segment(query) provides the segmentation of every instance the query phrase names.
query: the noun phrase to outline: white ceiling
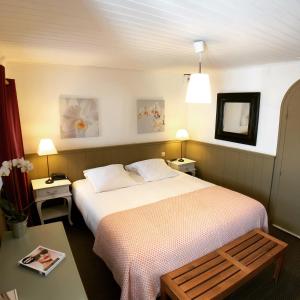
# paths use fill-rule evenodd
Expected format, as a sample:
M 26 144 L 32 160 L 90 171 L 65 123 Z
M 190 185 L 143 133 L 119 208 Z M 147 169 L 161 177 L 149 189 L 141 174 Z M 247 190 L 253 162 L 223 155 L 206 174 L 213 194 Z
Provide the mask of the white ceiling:
M 202 39 L 207 41 L 207 49 L 204 59 L 204 65 L 211 67 L 227 67 L 283 61 L 300 59 L 300 0 L 294 0 L 0 0 L 0 57 L 5 56 L 5 61 L 38 62 L 143 69 L 182 67 L 194 65 L 198 61 L 192 46 L 193 40 Z

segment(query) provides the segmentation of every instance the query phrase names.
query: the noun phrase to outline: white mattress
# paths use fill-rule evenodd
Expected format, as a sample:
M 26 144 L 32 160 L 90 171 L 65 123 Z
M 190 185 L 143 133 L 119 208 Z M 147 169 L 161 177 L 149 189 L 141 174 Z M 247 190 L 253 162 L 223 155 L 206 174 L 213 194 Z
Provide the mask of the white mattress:
M 75 181 L 72 186 L 73 188 L 73 198 L 87 225 L 94 235 L 96 234 L 97 227 L 102 218 L 110 214 L 121 211 L 156 202 L 166 198 L 193 191 L 199 189 L 213 186 L 213 184 L 180 172 L 178 172 L 178 176 L 154 182 L 146 182 L 138 175 L 131 173 L 132 178 L 137 182 L 137 185 L 112 191 L 97 193 L 94 192 L 92 187 L 86 179 Z

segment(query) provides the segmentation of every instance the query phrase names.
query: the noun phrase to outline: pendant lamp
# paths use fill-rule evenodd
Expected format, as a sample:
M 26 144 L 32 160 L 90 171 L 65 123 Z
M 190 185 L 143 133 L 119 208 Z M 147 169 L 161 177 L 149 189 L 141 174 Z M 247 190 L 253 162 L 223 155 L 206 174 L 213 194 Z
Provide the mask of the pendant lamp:
M 199 72 L 190 75 L 189 81 L 187 89 L 186 100 L 187 103 L 211 103 L 211 91 L 210 82 L 208 74 L 202 73 L 201 72 L 201 55 L 204 51 L 204 46 L 205 46 L 203 41 L 198 41 L 194 42 L 194 47 L 195 51 L 199 56 Z

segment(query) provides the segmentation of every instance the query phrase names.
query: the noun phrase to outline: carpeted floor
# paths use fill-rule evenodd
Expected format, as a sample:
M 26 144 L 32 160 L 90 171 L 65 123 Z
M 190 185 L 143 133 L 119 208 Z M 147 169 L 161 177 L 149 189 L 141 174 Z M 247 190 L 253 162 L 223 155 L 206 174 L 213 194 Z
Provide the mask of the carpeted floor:
M 93 253 L 92 248 L 94 239 L 91 233 L 77 214 L 77 216 L 72 215 L 75 220 L 75 225 L 71 227 L 64 221 L 65 228 L 74 257 L 84 286 L 89 299 L 92 300 L 112 300 L 120 298 L 120 289 L 117 283 L 115 282 L 111 273 L 102 260 Z M 284 265 L 281 275 L 276 285 L 272 279 L 273 265 L 267 268 L 255 278 L 231 295 L 228 299 L 252 299 L 282 299 L 286 300 L 291 299 L 300 299 L 300 240 L 271 226 L 270 233 L 276 237 L 288 243 L 289 246 Z

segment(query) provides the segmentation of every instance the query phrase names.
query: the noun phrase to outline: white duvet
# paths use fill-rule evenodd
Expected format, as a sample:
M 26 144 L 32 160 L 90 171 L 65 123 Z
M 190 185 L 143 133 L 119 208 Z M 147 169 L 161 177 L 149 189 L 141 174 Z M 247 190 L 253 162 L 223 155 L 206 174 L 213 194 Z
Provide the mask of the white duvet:
M 178 172 L 178 176 L 161 180 L 152 182 L 146 182 L 139 176 L 133 173 L 131 174 L 132 178 L 136 181 L 137 185 L 112 191 L 103 192 L 99 193 L 95 193 L 91 185 L 87 179 L 78 180 L 73 183 L 73 198 L 85 221 L 90 230 L 96 235 L 96 232 L 99 222 L 106 216 L 113 213 L 129 209 L 156 202 L 161 200 L 167 198 L 212 186 L 213 184 L 180 172 Z

